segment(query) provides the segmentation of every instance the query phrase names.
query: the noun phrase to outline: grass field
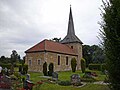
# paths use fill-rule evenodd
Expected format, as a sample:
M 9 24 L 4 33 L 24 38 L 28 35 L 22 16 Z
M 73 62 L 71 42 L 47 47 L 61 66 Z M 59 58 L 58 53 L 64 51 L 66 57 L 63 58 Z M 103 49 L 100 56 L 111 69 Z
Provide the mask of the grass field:
M 41 88 L 37 90 L 109 90 L 108 86 L 106 85 L 100 85 L 91 83 L 87 83 L 85 86 L 81 87 L 75 87 L 71 85 L 72 86 L 61 86 L 57 84 L 44 83 L 39 87 Z M 59 80 L 63 81 L 70 80 L 70 76 L 73 74 L 79 74 L 82 78 L 83 75 L 81 71 L 77 71 L 74 73 L 70 71 L 66 71 L 68 72 L 58 72 L 59 78 Z M 46 78 L 40 77 L 44 75 L 42 73 L 38 73 L 28 72 L 30 73 L 30 77 L 31 81 L 33 81 L 35 84 L 37 81 L 44 80 L 48 80 Z M 93 71 L 96 72 L 98 75 L 99 76 L 95 78 L 97 79 L 95 80 L 102 81 L 105 79 L 105 74 L 104 76 L 101 72 L 97 71 Z M 33 90 L 36 90 L 34 87 Z

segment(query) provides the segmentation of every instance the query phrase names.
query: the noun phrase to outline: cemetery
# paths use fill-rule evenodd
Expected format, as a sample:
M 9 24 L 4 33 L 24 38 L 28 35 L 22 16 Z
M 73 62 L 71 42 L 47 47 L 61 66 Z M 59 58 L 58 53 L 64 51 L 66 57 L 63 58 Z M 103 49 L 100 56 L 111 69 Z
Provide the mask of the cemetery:
M 89 70 L 84 73 L 83 73 L 80 71 L 73 72 L 71 71 L 57 72 L 53 72 L 51 76 L 43 76 L 45 75 L 41 72 L 34 73 L 36 72 L 29 72 L 25 74 L 20 73 L 22 72 L 16 71 L 13 73 L 15 74 L 9 75 L 9 70 L 8 73 L 3 72 L 1 72 L 5 69 L 1 67 L 0 80 L 0 90 L 57 90 L 55 89 L 62 90 L 60 89 L 65 90 L 70 90 L 68 89 L 75 90 L 79 90 L 81 87 L 81 90 L 86 90 L 92 85 L 93 87 L 97 87 L 95 86 L 102 88 L 104 87 L 105 89 L 102 90 L 109 90 L 107 85 L 97 83 L 97 82 L 104 81 L 104 80 L 106 76 L 106 75 L 101 72 L 102 71 L 97 71 Z M 97 90 L 92 88 L 91 90 Z M 100 88 L 96 89 L 99 90 L 99 89 Z

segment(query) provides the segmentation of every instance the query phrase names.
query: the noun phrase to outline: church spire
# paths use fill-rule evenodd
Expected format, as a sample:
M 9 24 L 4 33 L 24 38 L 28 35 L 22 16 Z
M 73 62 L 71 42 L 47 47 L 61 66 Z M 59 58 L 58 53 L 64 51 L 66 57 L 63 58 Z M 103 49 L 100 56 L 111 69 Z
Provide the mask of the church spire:
M 70 8 L 69 19 L 68 26 L 68 30 L 67 34 L 72 35 L 74 34 L 75 36 L 74 25 L 72 14 L 72 11 L 71 6 L 70 4 Z
M 82 44 L 81 40 L 75 35 L 74 25 L 72 13 L 71 4 L 70 7 L 70 11 L 69 15 L 68 28 L 67 34 L 65 38 L 60 42 L 64 44 L 71 43 L 81 43 Z

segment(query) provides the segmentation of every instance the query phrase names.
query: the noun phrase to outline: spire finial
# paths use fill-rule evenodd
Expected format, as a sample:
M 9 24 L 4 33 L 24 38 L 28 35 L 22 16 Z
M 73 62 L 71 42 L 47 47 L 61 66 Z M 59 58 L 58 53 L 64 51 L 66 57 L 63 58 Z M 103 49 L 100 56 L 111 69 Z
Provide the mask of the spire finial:
M 71 3 L 70 6 L 71 8 Z

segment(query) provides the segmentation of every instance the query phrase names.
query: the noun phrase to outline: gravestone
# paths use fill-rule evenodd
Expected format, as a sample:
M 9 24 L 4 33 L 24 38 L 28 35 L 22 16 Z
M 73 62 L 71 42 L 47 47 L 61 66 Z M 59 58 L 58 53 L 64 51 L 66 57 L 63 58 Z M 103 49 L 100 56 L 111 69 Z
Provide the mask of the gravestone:
M 58 80 L 58 73 L 54 72 L 52 74 L 52 80 L 56 80 L 54 81 Z
M 0 74 L 2 71 L 2 67 L 0 65 Z
M 73 85 L 77 85 L 76 86 L 81 84 L 80 76 L 78 74 L 74 74 L 72 75 L 71 76 L 71 82 Z
M 30 80 L 30 74 L 26 74 L 26 80 Z

